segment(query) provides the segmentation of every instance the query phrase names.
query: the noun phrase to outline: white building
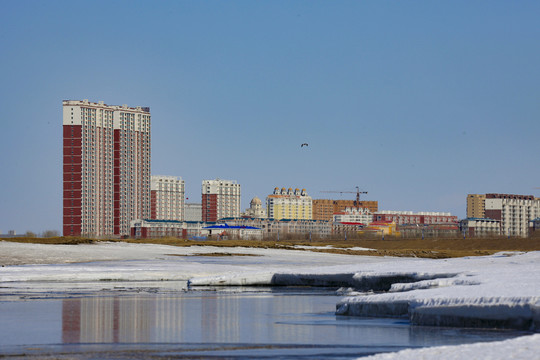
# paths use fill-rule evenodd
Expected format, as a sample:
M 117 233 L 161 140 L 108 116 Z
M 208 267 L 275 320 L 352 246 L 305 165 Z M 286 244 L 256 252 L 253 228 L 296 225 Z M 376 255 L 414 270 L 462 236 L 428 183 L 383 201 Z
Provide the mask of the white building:
M 151 178 L 151 219 L 175 220 L 184 221 L 184 204 L 185 184 L 182 178 L 173 176 L 165 176 L 153 175 Z
M 501 234 L 505 236 L 514 236 L 525 237 L 529 235 L 529 221 L 534 219 L 540 216 L 540 199 L 530 195 L 498 194 L 486 194 L 485 205 L 485 217 L 501 221 Z
M 468 219 L 461 220 L 459 224 L 460 228 L 460 232 L 465 236 L 473 237 L 494 236 L 499 236 L 501 233 L 501 224 L 500 220 L 491 219 L 485 218 L 466 218 Z
M 240 209 L 241 191 L 240 184 L 233 180 L 228 180 L 217 179 L 213 180 L 202 180 L 202 221 L 207 222 L 214 222 L 222 218 L 236 217 L 240 217 Z
M 286 189 L 275 187 L 273 194 L 267 196 L 266 200 L 267 206 L 267 213 L 268 217 L 276 220 L 285 219 L 293 219 L 312 220 L 312 198 L 308 196 L 305 189 L 301 190 L 297 188 L 294 190 L 291 188 Z
M 364 208 L 353 208 L 348 207 L 344 211 L 337 213 L 333 213 L 333 223 L 340 223 L 361 224 L 367 226 L 373 221 L 373 215 L 368 209 Z
M 184 210 L 184 214 L 185 221 L 189 221 L 200 222 L 202 221 L 202 204 L 200 203 L 185 203 Z

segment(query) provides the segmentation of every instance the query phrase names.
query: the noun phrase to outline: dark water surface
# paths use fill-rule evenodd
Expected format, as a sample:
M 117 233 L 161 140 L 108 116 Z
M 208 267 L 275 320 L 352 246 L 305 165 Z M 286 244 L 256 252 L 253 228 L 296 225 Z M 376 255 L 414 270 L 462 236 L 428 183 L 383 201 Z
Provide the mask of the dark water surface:
M 411 327 L 406 320 L 344 317 L 334 315 L 335 307 L 340 298 L 333 289 L 260 288 L 247 290 L 235 289 L 155 292 L 140 288 L 126 292 L 111 291 L 80 295 L 32 297 L 0 301 L 0 357 L 42 358 L 48 356 L 55 359 L 130 359 L 141 358 L 154 359 L 177 358 L 250 358 L 257 357 L 280 358 L 354 358 L 380 352 L 396 351 L 406 348 L 500 340 L 522 335 L 518 332 L 423 327 Z

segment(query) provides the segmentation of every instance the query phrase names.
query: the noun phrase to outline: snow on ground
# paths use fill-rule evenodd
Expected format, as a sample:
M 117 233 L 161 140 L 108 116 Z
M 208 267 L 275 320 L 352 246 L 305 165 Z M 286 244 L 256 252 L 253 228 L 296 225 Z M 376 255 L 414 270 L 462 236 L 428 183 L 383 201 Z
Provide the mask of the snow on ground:
M 418 349 L 409 349 L 391 353 L 384 353 L 362 358 L 368 360 L 391 360 L 395 359 L 404 360 L 442 359 L 449 360 L 478 359 L 503 360 L 514 359 L 538 359 L 540 356 L 540 334 L 536 334 L 503 341 L 471 344 L 455 346 L 441 346 Z
M 0 263 L 8 265 L 0 269 L 0 284 L 42 282 L 96 282 L 104 280 L 131 281 L 187 280 L 191 286 L 288 285 L 331 286 L 342 287 L 341 291 L 350 295 L 337 304 L 337 314 L 353 316 L 402 317 L 417 325 L 508 328 L 524 330 L 540 331 L 540 252 L 520 253 L 502 253 L 491 256 L 450 259 L 425 259 L 357 256 L 295 250 L 243 248 L 179 247 L 145 244 L 107 243 L 80 245 L 43 245 L 0 242 Z M 0 292 L 12 291 L 12 287 L 0 285 Z M 200 256 L 219 253 L 238 256 Z

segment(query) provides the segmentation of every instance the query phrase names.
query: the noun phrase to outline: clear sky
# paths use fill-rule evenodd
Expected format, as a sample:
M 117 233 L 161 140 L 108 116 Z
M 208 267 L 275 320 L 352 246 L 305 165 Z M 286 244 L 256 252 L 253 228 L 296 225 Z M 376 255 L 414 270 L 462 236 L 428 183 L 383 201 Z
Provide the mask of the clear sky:
M 181 176 L 185 181 L 188 200 L 199 203 L 202 179 L 235 179 L 242 185 L 242 211 L 255 195 L 263 200 L 276 187 L 304 188 L 314 198 L 354 199 L 354 194 L 328 194 L 320 191 L 369 191 L 362 199 L 379 201 L 380 210 L 445 211 L 464 218 L 467 194 L 491 192 L 540 195 L 540 108 L 540 1 L 85 1 L 26 1 L 2 0 L 0 16 L 0 172 L 0 232 L 62 230 L 62 99 L 79 99 L 152 108 L 152 174 Z

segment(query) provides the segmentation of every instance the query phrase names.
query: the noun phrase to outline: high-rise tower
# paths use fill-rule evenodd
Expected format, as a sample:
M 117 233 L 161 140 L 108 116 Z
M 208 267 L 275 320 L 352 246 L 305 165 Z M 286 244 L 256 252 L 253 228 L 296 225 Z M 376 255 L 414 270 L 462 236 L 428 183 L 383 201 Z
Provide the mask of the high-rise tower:
M 111 106 L 102 102 L 94 103 L 87 100 L 63 100 L 63 236 L 78 236 L 82 235 L 93 236 L 129 235 L 129 223 L 132 219 L 150 218 L 150 109 L 145 107 Z

